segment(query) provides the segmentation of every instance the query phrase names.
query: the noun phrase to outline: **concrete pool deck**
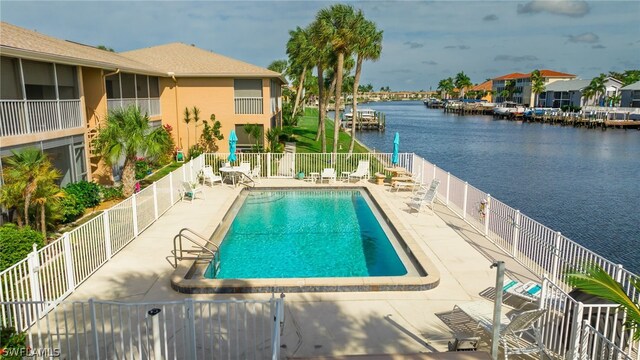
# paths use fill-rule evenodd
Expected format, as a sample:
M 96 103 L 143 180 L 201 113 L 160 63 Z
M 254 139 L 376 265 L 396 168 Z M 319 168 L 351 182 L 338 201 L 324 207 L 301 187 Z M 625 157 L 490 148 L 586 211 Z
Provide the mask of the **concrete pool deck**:
M 282 340 L 282 354 L 289 357 L 333 356 L 363 354 L 410 354 L 446 351 L 448 343 L 455 335 L 442 319 L 442 314 L 451 311 L 456 304 L 483 299 L 480 293 L 495 285 L 495 269 L 489 269 L 494 260 L 505 260 L 508 277 L 525 282 L 538 278 L 510 258 L 483 236 L 441 204 L 435 204 L 434 211 L 428 209 L 420 213 L 410 213 L 405 203 L 409 193 L 389 193 L 388 188 L 364 182 L 358 184 L 365 186 L 388 206 L 406 230 L 410 232 L 426 255 L 440 273 L 440 284 L 433 289 L 422 291 L 307 293 L 286 293 L 285 325 Z M 205 199 L 178 203 L 78 287 L 67 300 L 85 300 L 89 298 L 130 302 L 181 300 L 189 297 L 197 299 L 268 299 L 272 294 L 181 294 L 171 289 L 173 237 L 185 226 L 205 235 L 211 235 L 242 188 L 217 185 L 211 188 L 205 187 Z M 290 179 L 261 179 L 256 187 L 285 187 L 307 186 L 311 183 Z M 339 181 L 334 186 L 344 186 Z

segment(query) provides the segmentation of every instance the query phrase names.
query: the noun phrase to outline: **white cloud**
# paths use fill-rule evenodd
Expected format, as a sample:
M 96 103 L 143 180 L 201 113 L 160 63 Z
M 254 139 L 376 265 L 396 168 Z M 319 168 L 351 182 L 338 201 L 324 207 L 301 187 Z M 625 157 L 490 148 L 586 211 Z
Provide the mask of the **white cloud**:
M 589 44 L 597 43 L 599 40 L 599 36 L 591 32 L 587 32 L 577 35 L 569 35 L 568 37 L 568 41 L 574 43 L 591 43 Z
M 582 17 L 590 12 L 590 5 L 585 1 L 554 0 L 553 1 L 545 0 L 535 0 L 527 2 L 526 4 L 519 4 L 516 11 L 520 14 L 534 14 L 546 12 L 547 13 L 575 17 Z

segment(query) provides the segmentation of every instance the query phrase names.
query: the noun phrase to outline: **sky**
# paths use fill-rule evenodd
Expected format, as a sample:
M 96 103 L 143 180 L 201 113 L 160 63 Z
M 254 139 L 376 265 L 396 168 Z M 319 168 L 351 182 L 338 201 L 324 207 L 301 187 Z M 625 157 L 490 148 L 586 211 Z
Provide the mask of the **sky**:
M 589 79 L 601 73 L 640 68 L 640 1 L 557 1 L 480 1 L 344 1 L 359 9 L 384 32 L 382 56 L 378 61 L 364 63 L 361 84 L 371 83 L 375 89 L 388 85 L 392 90 L 436 90 L 439 80 L 464 71 L 474 83 L 513 72 L 529 72 L 535 69 L 548 69 L 576 74 L 579 78 Z M 105 45 L 119 52 L 173 42 L 183 42 L 264 67 L 275 59 L 286 59 L 285 46 L 291 30 L 312 22 L 318 10 L 336 2 L 298 1 L 114 1 L 108 2 L 86 1 L 13 1 L 1 0 L 0 5 L 0 20 L 52 36 L 91 45 Z

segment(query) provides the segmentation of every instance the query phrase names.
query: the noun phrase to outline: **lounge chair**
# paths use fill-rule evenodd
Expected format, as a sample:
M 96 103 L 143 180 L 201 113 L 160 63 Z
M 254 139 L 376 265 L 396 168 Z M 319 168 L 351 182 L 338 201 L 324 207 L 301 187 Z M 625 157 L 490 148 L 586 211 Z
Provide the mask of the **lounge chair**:
M 540 342 L 540 334 L 539 329 L 535 326 L 537 321 L 544 315 L 547 309 L 536 309 L 517 313 L 510 319 L 504 315 L 501 316 L 500 323 L 499 341 L 503 348 L 505 360 L 508 359 L 508 355 L 517 354 L 529 354 L 541 352 L 543 350 Z M 491 335 L 493 328 L 493 313 L 494 303 L 486 301 L 477 301 L 454 306 L 454 310 L 457 308 L 466 314 L 477 323 L 479 328 Z
M 189 198 L 190 202 L 191 202 L 196 198 L 198 193 L 203 195 L 202 196 L 203 200 L 204 198 L 204 194 L 202 186 L 196 184 L 192 184 L 186 181 L 183 181 L 182 186 L 183 184 L 183 187 L 180 194 L 181 196 L 181 200 L 185 200 L 185 197 Z
M 476 351 L 478 347 L 480 341 L 480 337 L 460 337 L 462 338 L 457 338 L 452 342 L 448 342 L 448 351 Z
M 214 182 L 218 182 L 222 183 L 222 177 L 219 173 L 217 174 L 213 172 L 213 168 L 211 166 L 207 165 L 202 168 L 201 172 L 203 184 L 205 184 L 208 182 L 212 187 Z
M 428 206 L 433 210 L 433 203 L 437 195 L 437 189 L 440 183 L 438 179 L 433 179 L 428 189 L 421 187 L 419 190 L 415 192 L 408 204 L 410 210 L 415 210 L 419 212 L 423 207 Z
M 368 180 L 370 175 L 369 174 L 369 160 L 360 160 L 357 169 L 353 172 L 349 174 L 347 180 L 350 181 L 352 177 L 353 178 L 357 178 L 358 180 L 359 181 L 363 179 Z
M 394 189 L 398 191 L 401 189 L 412 189 L 410 190 L 415 191 L 421 186 L 420 175 L 421 174 L 414 174 L 416 175 L 412 175 L 410 180 L 406 181 L 393 181 L 391 185 L 390 191 Z
M 542 286 L 535 282 L 531 281 L 524 284 L 520 284 L 519 286 L 514 286 L 505 291 L 509 294 L 523 299 L 529 302 L 535 302 L 540 298 Z
M 252 169 L 249 175 L 254 181 L 260 178 L 261 170 L 261 168 L 259 164 Z
M 321 184 L 325 179 L 329 182 L 327 183 L 335 182 L 336 180 L 336 173 L 335 169 L 331 168 L 325 168 L 322 172 L 320 176 L 320 180 Z

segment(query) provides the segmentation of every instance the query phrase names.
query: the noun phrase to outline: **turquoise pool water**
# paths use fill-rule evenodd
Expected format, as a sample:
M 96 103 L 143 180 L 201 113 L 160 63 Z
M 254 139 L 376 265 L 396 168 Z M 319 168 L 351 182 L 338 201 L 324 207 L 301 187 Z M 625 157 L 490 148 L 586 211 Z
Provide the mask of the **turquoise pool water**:
M 222 279 L 265 278 L 345 277 L 400 276 L 408 273 L 360 190 L 340 190 L 307 191 L 301 190 L 251 191 L 239 210 L 220 246 L 220 269 L 215 278 Z M 213 267 L 209 266 L 205 274 L 206 278 L 213 278 Z

